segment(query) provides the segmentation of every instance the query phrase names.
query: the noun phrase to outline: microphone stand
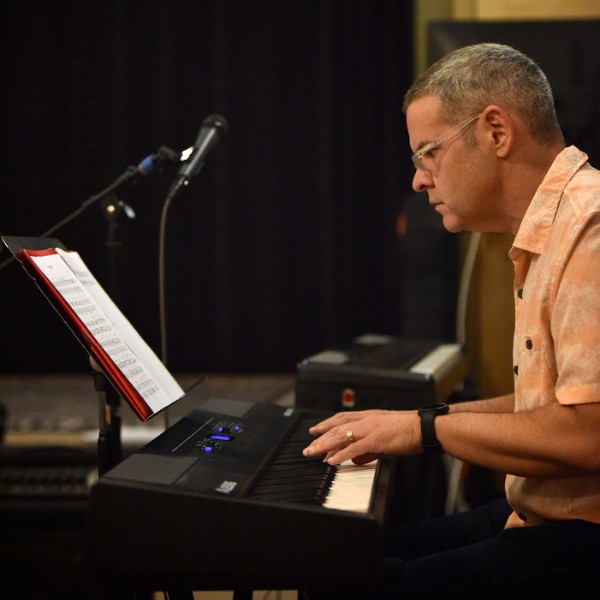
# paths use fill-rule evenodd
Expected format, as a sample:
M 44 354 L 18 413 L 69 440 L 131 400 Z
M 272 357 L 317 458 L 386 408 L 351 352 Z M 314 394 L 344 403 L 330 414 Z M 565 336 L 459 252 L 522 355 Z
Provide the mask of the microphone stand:
M 122 175 L 100 193 L 89 198 L 73 213 L 50 230 L 43 238 L 62 227 L 96 204 L 102 202 L 102 209 L 107 225 L 106 246 L 108 250 L 108 277 L 110 294 L 118 306 L 121 287 L 119 277 L 122 245 L 121 232 L 121 223 L 123 215 L 133 219 L 136 215 L 131 208 L 120 200 L 118 196 L 119 190 L 135 181 L 141 173 L 137 167 L 129 166 Z M 102 475 L 118 464 L 122 459 L 121 418 L 120 412 L 121 402 L 120 396 L 94 359 L 90 357 L 94 385 L 98 398 L 98 408 L 99 426 L 97 446 L 98 458 L 98 475 Z
M 131 219 L 135 219 L 135 213 L 132 208 L 121 200 L 120 200 L 117 194 L 117 198 L 110 198 L 103 203 L 102 209 L 107 222 L 107 234 L 106 245 L 108 250 L 109 260 L 108 277 L 110 294 L 115 303 L 119 306 L 121 302 L 121 279 L 120 274 L 121 268 L 120 263 L 123 244 L 121 237 L 121 233 L 122 229 L 121 225 L 123 216 Z
M 114 388 L 95 360 L 91 357 L 90 362 L 93 372 L 94 385 L 98 394 L 99 408 L 98 467 L 98 474 L 102 475 L 122 461 L 121 421 L 120 408 L 121 400 L 119 395 Z M 121 296 L 121 259 L 123 243 L 121 237 L 122 225 L 122 218 L 125 216 L 131 219 L 135 218 L 135 214 L 132 208 L 121 200 L 117 193 L 116 197 L 110 197 L 104 200 L 102 208 L 107 224 L 107 237 L 106 242 L 109 258 L 109 285 L 110 295 L 119 307 Z
M 122 175 L 117 178 L 113 183 L 99 193 L 90 197 L 80 205 L 80 207 L 38 237 L 43 238 L 47 238 L 82 214 L 97 203 L 109 197 L 126 185 L 133 182 L 141 173 L 137 167 L 133 166 L 129 166 Z M 11 256 L 0 264 L 0 271 L 14 261 L 15 257 Z
M 158 167 L 164 163 L 181 163 L 181 154 L 164 146 L 159 149 L 157 153 L 145 159 L 138 166 L 132 165 L 128 166 L 124 172 L 111 184 L 99 193 L 90 197 L 81 204 L 80 207 L 38 237 L 41 238 L 47 238 L 101 201 L 107 199 L 127 185 L 131 184 L 141 175 L 145 175 Z M 14 261 L 16 257 L 12 256 L 0 263 L 0 271 Z

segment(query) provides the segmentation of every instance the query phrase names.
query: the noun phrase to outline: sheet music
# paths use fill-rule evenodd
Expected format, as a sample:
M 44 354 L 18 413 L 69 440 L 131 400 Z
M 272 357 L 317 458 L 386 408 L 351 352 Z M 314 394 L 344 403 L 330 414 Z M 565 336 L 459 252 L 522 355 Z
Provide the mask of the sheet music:
M 30 257 L 55 287 L 115 364 L 152 410 L 156 413 L 184 395 L 183 391 L 158 358 L 116 306 L 87 268 L 77 252 L 67 252 L 57 249 L 57 254 Z

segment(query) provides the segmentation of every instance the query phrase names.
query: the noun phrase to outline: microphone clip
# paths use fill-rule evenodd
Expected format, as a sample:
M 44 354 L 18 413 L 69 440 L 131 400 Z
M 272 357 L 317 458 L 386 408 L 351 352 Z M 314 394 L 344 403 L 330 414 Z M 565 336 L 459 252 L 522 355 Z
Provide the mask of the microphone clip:
M 182 161 L 182 156 L 181 152 L 177 152 L 165 146 L 161 146 L 157 152 L 150 155 L 141 161 L 137 167 L 138 172 L 144 175 L 146 175 L 157 170 L 163 170 L 164 166 L 179 165 Z

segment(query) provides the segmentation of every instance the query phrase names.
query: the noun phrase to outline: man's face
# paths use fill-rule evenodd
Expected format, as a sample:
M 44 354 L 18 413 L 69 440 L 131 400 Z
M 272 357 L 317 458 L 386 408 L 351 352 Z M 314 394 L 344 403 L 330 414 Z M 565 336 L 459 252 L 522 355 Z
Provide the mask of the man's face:
M 414 153 L 441 137 L 441 143 L 422 155 L 421 168 L 416 168 L 412 186 L 416 192 L 427 192 L 430 204 L 442 215 L 444 227 L 451 232 L 466 231 L 494 231 L 494 200 L 497 196 L 494 192 L 498 180 L 495 174 L 495 164 L 479 144 L 476 129 L 480 122 L 478 116 L 472 115 L 463 124 L 445 123 L 439 119 L 440 100 L 433 96 L 424 96 L 412 102 L 407 109 L 407 124 L 411 147 Z M 464 139 L 467 128 L 471 128 L 476 141 L 475 146 L 467 145 Z

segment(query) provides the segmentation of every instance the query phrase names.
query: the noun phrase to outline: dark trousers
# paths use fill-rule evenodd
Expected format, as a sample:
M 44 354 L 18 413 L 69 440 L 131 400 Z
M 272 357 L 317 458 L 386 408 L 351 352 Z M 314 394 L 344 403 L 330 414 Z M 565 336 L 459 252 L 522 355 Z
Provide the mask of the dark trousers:
M 547 598 L 565 594 L 565 598 L 595 598 L 600 588 L 600 525 L 577 520 L 555 522 L 543 525 L 503 529 L 511 510 L 506 500 L 502 499 L 476 509 L 390 530 L 384 549 L 386 572 L 381 582 L 366 589 L 334 593 L 330 598 L 352 598 L 364 600 L 459 598 L 491 599 Z M 360 543 L 358 539 L 356 551 L 360 551 Z

